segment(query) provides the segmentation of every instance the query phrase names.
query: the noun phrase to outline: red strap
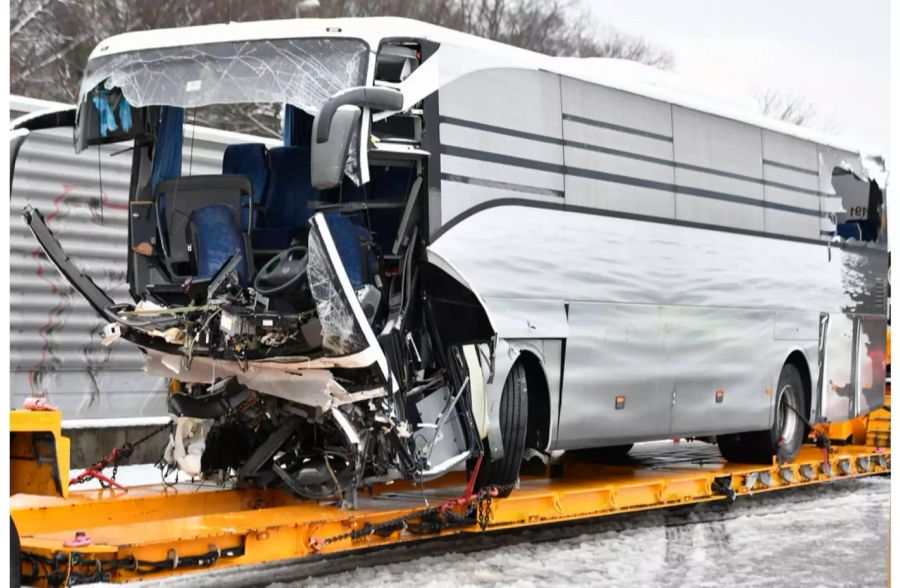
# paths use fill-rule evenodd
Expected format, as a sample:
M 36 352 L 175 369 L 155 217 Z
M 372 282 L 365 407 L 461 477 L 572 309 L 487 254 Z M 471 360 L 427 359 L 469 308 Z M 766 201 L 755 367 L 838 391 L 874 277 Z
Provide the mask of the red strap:
M 472 474 L 468 482 L 463 498 L 467 501 L 470 499 L 474 492 L 474 488 L 475 484 L 480 468 L 484 456 L 483 452 L 478 458 L 473 469 Z
M 91 467 L 86 469 L 80 474 L 69 481 L 70 486 L 95 478 L 109 485 L 123 490 L 127 490 L 127 488 L 102 473 L 103 469 L 116 462 L 120 453 L 118 448 L 114 448 L 110 455 L 96 463 Z
M 58 411 L 59 408 L 49 403 L 45 397 L 27 397 L 23 404 L 25 409 L 35 411 Z

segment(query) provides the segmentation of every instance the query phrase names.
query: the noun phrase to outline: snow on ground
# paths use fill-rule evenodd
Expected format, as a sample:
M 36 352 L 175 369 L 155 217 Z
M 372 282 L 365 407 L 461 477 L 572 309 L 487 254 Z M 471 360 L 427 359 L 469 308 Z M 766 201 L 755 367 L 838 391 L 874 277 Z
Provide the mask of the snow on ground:
M 711 504 L 675 512 L 657 511 L 589 525 L 581 535 L 553 541 L 566 531 L 557 529 L 534 533 L 533 541 L 477 553 L 443 555 L 283 584 L 271 584 L 271 588 L 290 586 L 361 586 L 424 587 L 499 585 L 525 587 L 551 585 L 656 586 L 878 586 L 887 584 L 890 477 L 878 477 L 844 481 L 814 488 L 741 498 L 733 505 Z

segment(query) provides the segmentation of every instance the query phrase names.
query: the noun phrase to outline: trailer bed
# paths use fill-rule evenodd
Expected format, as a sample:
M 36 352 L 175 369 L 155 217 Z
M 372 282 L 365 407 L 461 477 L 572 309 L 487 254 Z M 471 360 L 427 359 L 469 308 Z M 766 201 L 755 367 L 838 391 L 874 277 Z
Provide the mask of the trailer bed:
M 453 474 L 421 487 L 402 482 L 380 486 L 359 499 L 359 510 L 346 510 L 330 504 L 299 500 L 280 490 L 220 488 L 209 483 L 135 486 L 125 491 L 110 489 L 71 492 L 68 498 L 16 495 L 11 498 L 11 511 L 20 535 L 26 576 L 38 575 L 39 582 L 66 580 L 124 582 L 168 577 L 230 567 L 304 561 L 330 556 L 473 533 L 484 533 L 599 518 L 635 511 L 675 507 L 706 502 L 742 499 L 757 494 L 857 477 L 890 473 L 890 449 L 863 445 L 832 446 L 829 451 L 805 445 L 794 463 L 768 466 L 724 463 L 716 446 L 699 442 L 641 444 L 634 449 L 629 463 L 618 465 L 564 463 L 551 466 L 544 475 L 523 476 L 519 487 L 507 499 L 475 494 L 467 497 L 463 474 Z M 67 549 L 63 544 L 78 532 L 85 532 L 91 544 Z

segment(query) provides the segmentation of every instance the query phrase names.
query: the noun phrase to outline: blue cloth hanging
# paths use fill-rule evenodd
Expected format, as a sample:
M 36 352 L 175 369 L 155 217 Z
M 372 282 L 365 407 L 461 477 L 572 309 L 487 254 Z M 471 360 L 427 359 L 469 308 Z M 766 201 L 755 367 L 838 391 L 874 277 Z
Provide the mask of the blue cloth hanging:
M 100 137 L 106 137 L 110 132 L 118 130 L 118 125 L 114 108 L 110 103 L 110 90 L 100 89 L 92 99 L 92 103 L 98 112 Z M 120 121 L 124 132 L 128 132 L 132 126 L 132 118 L 130 106 L 123 96 L 120 95 L 117 108 Z
M 306 145 L 311 137 L 313 117 L 305 112 L 290 104 L 286 104 L 283 121 L 283 133 L 284 143 L 285 147 Z
M 151 183 L 154 193 L 159 182 L 169 179 L 173 179 L 180 176 L 182 161 L 184 108 L 166 106 L 161 108 L 160 117 L 157 129 L 156 140 L 153 157 L 151 173 Z
M 285 104 L 285 107 L 283 121 L 283 138 L 284 146 L 291 146 L 293 142 L 293 128 L 296 110 L 297 109 L 289 104 Z
M 104 90 L 92 98 L 93 105 L 98 112 L 100 137 L 106 137 L 110 131 L 115 131 L 118 127 L 115 118 L 114 112 L 109 102 L 109 92 Z
M 131 107 L 123 96 L 119 101 L 118 109 L 119 119 L 121 121 L 123 132 L 129 132 L 133 124 L 132 120 Z

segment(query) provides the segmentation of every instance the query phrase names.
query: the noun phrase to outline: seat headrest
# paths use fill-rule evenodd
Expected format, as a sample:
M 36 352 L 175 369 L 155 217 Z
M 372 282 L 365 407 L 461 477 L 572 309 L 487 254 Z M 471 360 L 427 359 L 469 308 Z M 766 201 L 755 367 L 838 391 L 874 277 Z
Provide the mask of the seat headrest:
M 222 174 L 230 174 L 243 175 L 249 178 L 252 185 L 254 202 L 258 203 L 262 200 L 266 187 L 266 183 L 269 175 L 267 149 L 263 143 L 247 143 L 245 144 L 235 144 L 227 146 L 223 155 Z
M 269 150 L 269 157 L 271 172 L 266 198 L 265 227 L 296 227 L 307 228 L 312 212 L 308 207 L 308 203 L 319 198 L 319 191 L 311 186 L 310 173 L 310 151 L 307 145 L 297 147 L 277 147 Z
M 279 166 L 279 171 L 283 171 L 284 166 L 293 163 L 301 163 L 303 168 L 308 172 L 310 165 L 310 149 L 308 145 L 302 146 L 289 146 L 275 147 L 268 151 L 271 164 L 274 172 L 276 166 Z
M 192 192 L 199 191 L 203 192 L 222 191 L 249 195 L 252 188 L 250 180 L 242 175 L 197 175 L 193 176 L 184 176 L 172 179 L 161 181 L 155 191 L 156 195 L 171 194 L 181 192 Z

